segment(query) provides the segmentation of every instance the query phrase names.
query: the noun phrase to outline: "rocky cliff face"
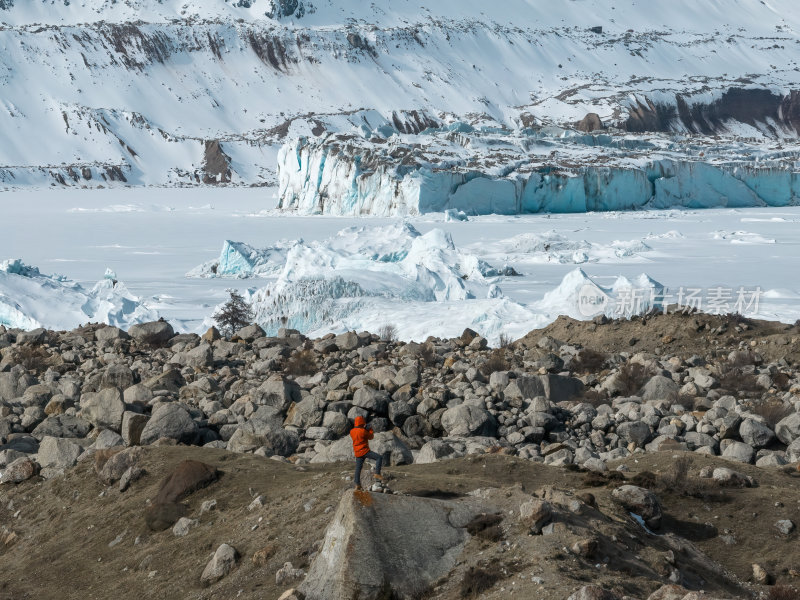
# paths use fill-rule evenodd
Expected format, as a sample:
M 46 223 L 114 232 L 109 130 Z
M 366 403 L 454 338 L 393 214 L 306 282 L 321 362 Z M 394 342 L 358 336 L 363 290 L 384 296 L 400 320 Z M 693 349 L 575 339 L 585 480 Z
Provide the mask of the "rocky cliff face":
M 0 147 L 0 180 L 6 185 L 127 185 L 202 184 L 216 178 L 207 177 L 205 148 L 215 140 L 230 159 L 232 184 L 274 183 L 277 148 L 288 138 L 319 137 L 334 133 L 387 139 L 463 123 L 490 131 L 520 131 L 527 127 L 570 126 L 594 114 L 580 129 L 615 128 L 630 132 L 675 132 L 768 138 L 796 138 L 798 129 L 797 22 L 789 0 L 765 3 L 744 0 L 729 12 L 683 0 L 668 8 L 599 0 L 559 5 L 514 0 L 488 10 L 485 3 L 411 0 L 382 8 L 352 1 L 242 0 L 223 3 L 204 0 L 188 5 L 177 0 L 131 0 L 80 5 L 76 3 L 23 3 L 4 0 L 0 6 L 0 83 L 0 127 L 8 141 Z

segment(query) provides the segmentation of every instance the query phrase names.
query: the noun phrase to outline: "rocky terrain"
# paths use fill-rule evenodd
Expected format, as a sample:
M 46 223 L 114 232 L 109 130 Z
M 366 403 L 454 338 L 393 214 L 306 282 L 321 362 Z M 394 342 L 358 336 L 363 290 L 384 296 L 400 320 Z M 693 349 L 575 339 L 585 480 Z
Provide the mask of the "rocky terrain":
M 159 597 L 170 590 L 191 590 L 184 597 L 274 597 L 295 586 L 298 598 L 489 597 L 605 598 L 681 598 L 701 589 L 718 598 L 790 597 L 800 568 L 792 551 L 800 507 L 797 464 L 800 459 L 800 329 L 792 325 L 678 312 L 611 321 L 580 322 L 565 318 L 497 349 L 469 329 L 460 338 L 397 343 L 389 327 L 379 335 L 353 332 L 311 340 L 290 329 L 268 338 L 254 325 L 223 339 L 213 328 L 203 336 L 176 334 L 165 321 L 132 326 L 129 331 L 93 324 L 69 332 L 4 330 L 0 334 L 0 519 L 1 598 L 41 597 L 63 585 L 62 573 L 69 572 L 68 597 Z M 350 427 L 358 414 L 377 432 L 371 446 L 388 459 L 389 488 L 352 494 Z M 579 589 L 592 583 L 605 591 Z

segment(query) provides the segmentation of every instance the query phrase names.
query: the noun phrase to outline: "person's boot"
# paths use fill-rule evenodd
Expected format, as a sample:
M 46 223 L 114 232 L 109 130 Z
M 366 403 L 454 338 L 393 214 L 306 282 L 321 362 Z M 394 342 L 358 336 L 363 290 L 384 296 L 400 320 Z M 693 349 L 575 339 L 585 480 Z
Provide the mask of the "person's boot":
M 355 485 L 355 491 L 363 491 L 363 489 L 361 485 L 359 484 L 357 485 Z
M 373 479 L 381 483 L 385 483 L 385 479 L 383 475 L 375 473 L 377 474 L 373 474 Z

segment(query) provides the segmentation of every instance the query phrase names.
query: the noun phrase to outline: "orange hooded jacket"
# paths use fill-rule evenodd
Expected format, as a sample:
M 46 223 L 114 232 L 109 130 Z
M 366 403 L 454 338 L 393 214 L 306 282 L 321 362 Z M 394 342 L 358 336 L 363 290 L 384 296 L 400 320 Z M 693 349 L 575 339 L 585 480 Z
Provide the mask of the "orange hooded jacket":
M 365 428 L 366 420 L 361 416 L 357 416 L 354 422 L 354 428 L 351 429 L 350 433 L 353 443 L 353 448 L 355 457 L 361 457 L 367 454 L 370 450 L 368 440 L 373 439 L 373 430 Z

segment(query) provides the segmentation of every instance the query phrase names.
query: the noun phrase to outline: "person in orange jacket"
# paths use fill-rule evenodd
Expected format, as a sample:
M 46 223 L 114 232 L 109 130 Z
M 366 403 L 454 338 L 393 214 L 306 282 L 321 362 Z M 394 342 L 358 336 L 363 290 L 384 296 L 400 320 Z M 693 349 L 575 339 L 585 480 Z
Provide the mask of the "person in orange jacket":
M 353 447 L 356 463 L 354 481 L 357 490 L 361 490 L 360 479 L 361 471 L 364 463 L 367 458 L 371 459 L 375 461 L 375 473 L 372 478 L 382 482 L 381 470 L 383 459 L 381 455 L 370 450 L 368 440 L 373 439 L 374 433 L 372 429 L 366 429 L 366 422 L 363 416 L 357 416 L 354 422 L 354 426 L 350 432 L 350 436 L 353 442 Z

